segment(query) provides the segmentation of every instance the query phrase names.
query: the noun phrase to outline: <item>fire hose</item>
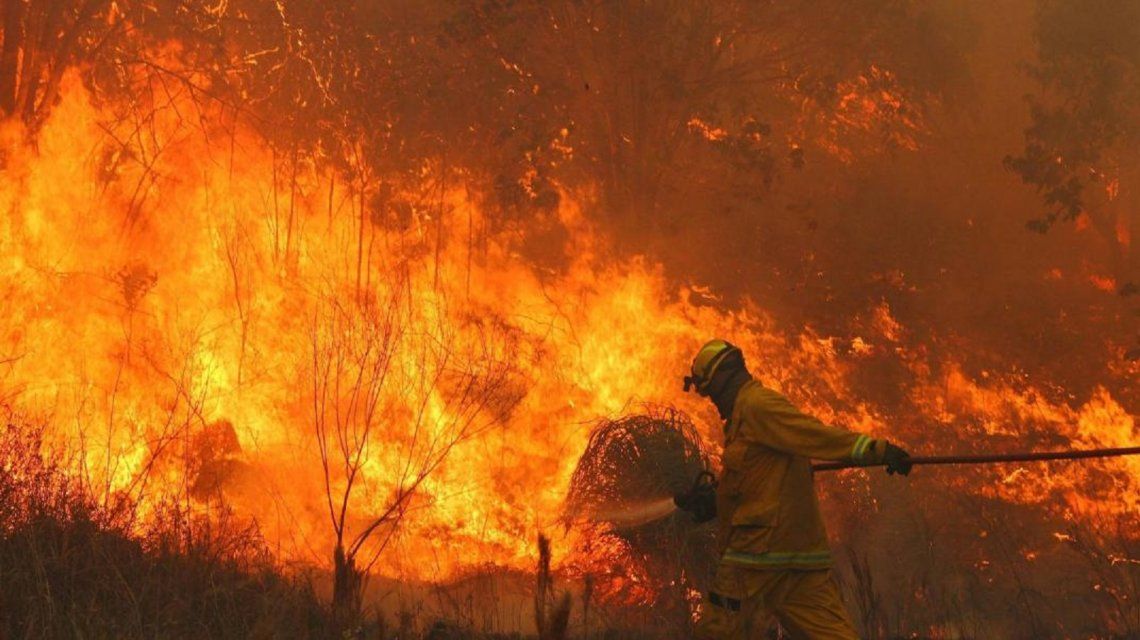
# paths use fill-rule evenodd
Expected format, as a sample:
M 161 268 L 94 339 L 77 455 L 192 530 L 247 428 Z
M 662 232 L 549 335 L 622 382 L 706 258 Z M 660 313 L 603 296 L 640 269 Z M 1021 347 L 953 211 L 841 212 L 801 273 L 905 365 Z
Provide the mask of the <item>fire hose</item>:
M 1130 447 L 1042 452 L 1029 452 L 994 454 L 928 456 L 911 456 L 906 460 L 913 465 L 994 464 L 1006 463 L 1088 459 L 1140 455 L 1140 446 Z M 675 495 L 673 501 L 676 507 L 691 514 L 697 523 L 706 522 L 716 517 L 715 494 L 718 482 L 710 471 L 701 471 L 690 490 Z M 813 463 L 812 471 L 831 471 L 855 468 L 885 466 L 885 463 L 870 464 L 837 461 Z
M 1028 452 L 1001 454 L 924 456 L 911 456 L 906 460 L 914 465 L 989 464 L 1019 462 L 1069 460 L 1140 455 L 1140 446 L 1135 447 L 1109 448 L 1045 452 Z M 880 464 L 860 464 L 852 462 L 823 462 L 812 464 L 813 471 L 829 471 L 872 466 L 884 466 Z

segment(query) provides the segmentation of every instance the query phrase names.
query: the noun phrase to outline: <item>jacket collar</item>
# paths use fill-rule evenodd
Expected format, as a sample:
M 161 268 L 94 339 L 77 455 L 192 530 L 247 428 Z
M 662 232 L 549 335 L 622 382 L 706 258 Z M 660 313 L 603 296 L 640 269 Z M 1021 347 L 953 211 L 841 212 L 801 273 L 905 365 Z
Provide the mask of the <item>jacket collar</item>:
M 733 372 L 710 396 L 717 408 L 720 417 L 728 422 L 733 414 L 733 410 L 742 387 L 753 379 L 746 369 L 741 368 Z

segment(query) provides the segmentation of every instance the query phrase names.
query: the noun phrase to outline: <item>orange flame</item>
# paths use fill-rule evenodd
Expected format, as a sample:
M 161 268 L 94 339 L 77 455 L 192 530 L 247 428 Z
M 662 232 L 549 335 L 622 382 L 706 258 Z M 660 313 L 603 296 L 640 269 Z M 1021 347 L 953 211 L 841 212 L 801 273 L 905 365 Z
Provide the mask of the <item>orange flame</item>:
M 122 146 L 98 124 L 107 120 L 73 77 L 33 150 L 11 123 L 0 132 L 7 164 L 0 194 L 0 273 L 5 284 L 0 362 L 0 397 L 51 422 L 54 449 L 107 496 L 128 493 L 147 505 L 162 495 L 183 495 L 203 509 L 220 500 L 257 524 L 285 559 L 326 563 L 335 540 L 329 496 L 344 496 L 346 536 L 360 535 L 379 519 L 394 544 L 375 548 L 380 571 L 441 580 L 483 565 L 530 568 L 535 531 L 555 533 L 555 558 L 565 558 L 589 533 L 563 529 L 560 516 L 569 478 L 595 419 L 634 409 L 639 402 L 671 403 L 701 419 L 709 443 L 719 442 L 715 415 L 704 402 L 679 390 L 691 352 L 707 338 L 720 334 L 741 345 L 765 383 L 780 388 L 820 418 L 882 436 L 895 434 L 923 449 L 922 434 L 893 425 L 874 403 L 852 398 L 849 376 L 866 359 L 900 352 L 915 381 L 911 394 L 928 422 L 952 428 L 960 419 L 974 420 L 973 436 L 1021 438 L 1027 423 L 1059 444 L 1120 445 L 1136 439 L 1136 424 L 1103 388 L 1079 408 L 1043 400 L 1046 394 L 998 379 L 974 381 L 948 362 L 949 375 L 936 379 L 922 349 L 904 346 L 911 338 L 884 303 L 872 307 L 866 335 L 847 341 L 807 329 L 788 338 L 755 302 L 733 312 L 709 306 L 700 288 L 671 286 L 659 267 L 643 259 L 613 261 L 582 211 L 589 193 L 565 193 L 555 215 L 567 234 L 565 266 L 552 272 L 522 260 L 509 237 L 472 238 L 485 221 L 477 197 L 460 188 L 439 187 L 431 204 L 416 204 L 398 230 L 379 223 L 351 184 L 318 165 L 296 167 L 296 183 L 283 191 L 276 182 L 274 154 L 241 129 L 227 140 L 190 126 L 172 106 L 158 110 L 147 135 Z M 1112 500 L 1114 513 L 1138 512 L 1138 459 L 1042 473 L 1040 482 L 1022 482 L 1016 473 L 977 490 L 1019 502 L 1062 497 L 1077 510 L 1093 499 L 1087 487 Z M 898 107 L 890 92 L 845 99 L 855 113 Z M 375 397 L 342 387 L 365 381 Z M 322 439 L 318 424 L 342 425 Z M 359 464 L 344 465 L 343 450 Z

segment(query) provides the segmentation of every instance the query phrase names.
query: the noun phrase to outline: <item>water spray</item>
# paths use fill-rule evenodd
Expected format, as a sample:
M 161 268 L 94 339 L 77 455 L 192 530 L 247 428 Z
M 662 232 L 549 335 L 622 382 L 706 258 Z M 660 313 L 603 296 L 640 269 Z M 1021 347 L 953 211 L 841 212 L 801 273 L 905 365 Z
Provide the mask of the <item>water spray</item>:
M 635 503 L 605 507 L 591 512 L 588 517 L 593 521 L 606 523 L 616 530 L 632 529 L 669 516 L 678 509 L 673 497 L 665 497 L 658 499 Z

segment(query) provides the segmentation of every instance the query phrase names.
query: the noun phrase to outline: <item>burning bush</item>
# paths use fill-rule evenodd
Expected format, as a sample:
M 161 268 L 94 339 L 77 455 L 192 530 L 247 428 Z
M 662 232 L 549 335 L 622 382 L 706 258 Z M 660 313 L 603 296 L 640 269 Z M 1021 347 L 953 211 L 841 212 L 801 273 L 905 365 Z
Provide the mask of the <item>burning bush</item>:
M 685 630 L 692 617 L 692 604 L 702 586 L 708 585 L 715 562 L 713 526 L 696 526 L 688 514 L 670 509 L 673 494 L 689 488 L 699 473 L 710 467 L 710 460 L 689 417 L 674 408 L 650 406 L 645 413 L 603 421 L 596 426 L 572 476 L 566 511 L 576 517 L 587 516 L 598 528 L 598 536 L 583 536 L 585 571 L 596 580 L 596 591 L 602 604 L 642 604 L 660 628 Z M 664 512 L 665 517 L 650 518 Z

